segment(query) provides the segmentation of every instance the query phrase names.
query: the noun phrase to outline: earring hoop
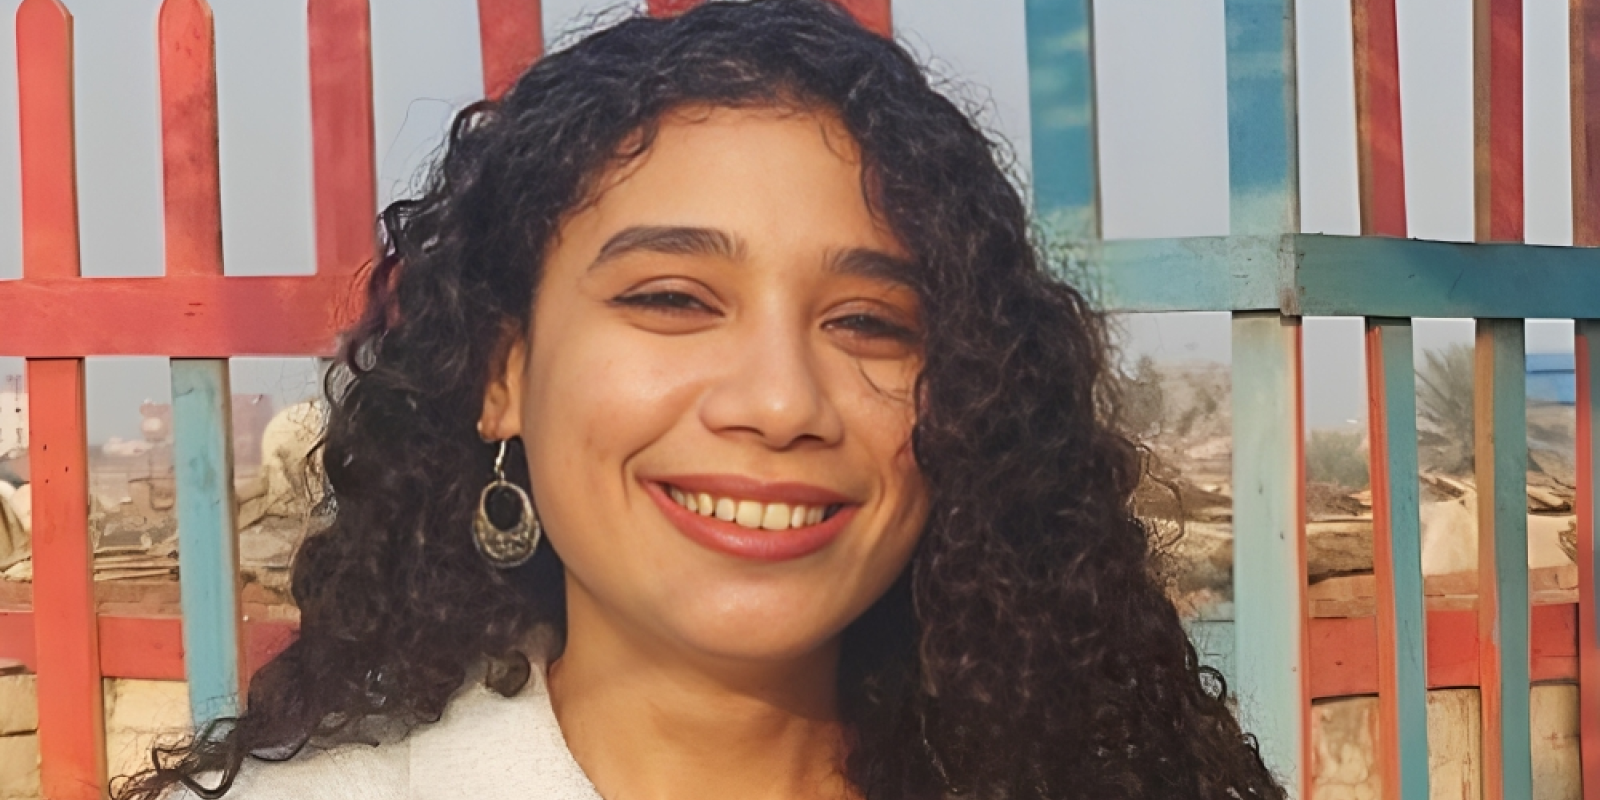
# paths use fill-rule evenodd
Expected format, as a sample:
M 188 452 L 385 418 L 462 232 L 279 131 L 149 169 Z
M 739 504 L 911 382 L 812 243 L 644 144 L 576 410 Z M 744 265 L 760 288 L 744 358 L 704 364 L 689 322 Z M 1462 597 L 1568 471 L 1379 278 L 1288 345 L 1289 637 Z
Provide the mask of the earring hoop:
M 473 523 L 473 540 L 480 554 L 492 565 L 501 569 L 511 569 L 522 565 L 532 557 L 542 538 L 542 526 L 528 493 L 518 486 L 506 480 L 503 467 L 509 440 L 501 440 L 494 464 L 494 478 L 481 492 Z M 516 522 L 508 528 L 500 528 L 490 515 L 488 508 L 491 496 L 498 491 L 509 491 L 518 501 L 520 513 Z

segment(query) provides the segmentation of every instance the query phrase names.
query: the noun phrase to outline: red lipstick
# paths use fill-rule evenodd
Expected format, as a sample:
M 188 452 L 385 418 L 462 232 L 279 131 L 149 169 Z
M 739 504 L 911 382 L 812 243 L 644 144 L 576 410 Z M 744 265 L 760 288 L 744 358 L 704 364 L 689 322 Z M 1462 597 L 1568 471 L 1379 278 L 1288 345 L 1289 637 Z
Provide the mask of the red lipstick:
M 820 550 L 836 539 L 860 507 L 837 493 L 803 484 L 767 484 L 731 476 L 683 476 L 664 481 L 653 479 L 642 481 L 647 492 L 670 522 L 689 539 L 709 549 L 738 558 L 759 561 L 776 562 L 800 558 Z M 667 493 L 666 484 L 684 491 L 702 492 L 748 500 L 819 506 L 843 505 L 836 513 L 817 524 L 778 531 L 752 528 L 691 511 L 675 502 Z

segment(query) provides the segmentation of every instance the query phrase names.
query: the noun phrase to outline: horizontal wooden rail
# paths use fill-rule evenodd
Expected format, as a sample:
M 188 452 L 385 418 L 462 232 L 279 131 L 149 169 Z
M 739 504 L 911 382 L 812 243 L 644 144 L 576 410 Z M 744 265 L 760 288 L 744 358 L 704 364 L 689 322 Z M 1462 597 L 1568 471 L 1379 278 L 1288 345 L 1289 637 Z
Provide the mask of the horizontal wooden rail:
M 127 355 L 218 358 L 259 355 L 332 355 L 338 331 L 354 319 L 360 306 L 352 276 L 335 274 L 330 276 L 249 276 L 177 275 L 143 278 L 30 278 L 0 282 L 0 355 L 40 358 Z
M 186 676 L 181 617 L 101 615 L 97 620 L 100 649 L 99 663 L 103 677 L 154 680 L 184 680 Z M 298 629 L 295 623 L 284 621 L 251 621 L 243 624 L 246 667 L 251 674 L 290 643 Z M 20 661 L 30 672 L 37 668 L 34 633 L 34 614 L 30 611 L 0 611 L 0 661 Z
M 1293 316 L 1457 317 L 1569 319 L 1600 315 L 1600 248 L 1556 247 L 1513 243 L 1481 244 L 1293 233 L 1283 236 L 1242 236 L 1110 241 L 1086 244 L 1085 285 L 1106 310 L 1126 312 L 1211 311 L 1276 311 Z

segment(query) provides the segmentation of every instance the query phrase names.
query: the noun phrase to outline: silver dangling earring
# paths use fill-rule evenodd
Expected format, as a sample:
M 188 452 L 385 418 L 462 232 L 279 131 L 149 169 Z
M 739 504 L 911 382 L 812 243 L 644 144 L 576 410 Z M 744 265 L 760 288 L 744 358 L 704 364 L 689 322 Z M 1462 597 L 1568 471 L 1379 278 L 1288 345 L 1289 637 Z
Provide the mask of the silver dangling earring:
M 502 440 L 494 464 L 494 479 L 483 489 L 473 523 L 473 537 L 479 553 L 496 568 L 505 569 L 521 566 L 532 557 L 542 537 L 542 526 L 528 494 L 520 487 L 506 480 L 503 468 L 509 440 Z M 488 507 L 491 495 L 497 491 L 510 491 L 520 504 L 520 514 L 515 524 L 508 528 L 501 529 L 490 516 Z

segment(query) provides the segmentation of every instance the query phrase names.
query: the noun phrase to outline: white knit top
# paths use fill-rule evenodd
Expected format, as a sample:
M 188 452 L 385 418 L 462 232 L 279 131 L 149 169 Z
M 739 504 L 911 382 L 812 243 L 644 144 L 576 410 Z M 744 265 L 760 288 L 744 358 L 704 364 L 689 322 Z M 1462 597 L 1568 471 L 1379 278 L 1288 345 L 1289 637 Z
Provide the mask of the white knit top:
M 293 760 L 274 764 L 248 758 L 226 800 L 502 800 L 602 800 L 569 751 L 551 706 L 543 668 L 535 662 L 529 682 L 519 694 L 508 699 L 485 687 L 480 680 L 471 680 L 452 698 L 439 722 L 418 727 L 402 740 L 377 746 L 349 744 L 319 751 L 308 747 Z M 199 800 L 187 791 L 177 794 L 183 800 Z

